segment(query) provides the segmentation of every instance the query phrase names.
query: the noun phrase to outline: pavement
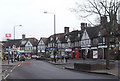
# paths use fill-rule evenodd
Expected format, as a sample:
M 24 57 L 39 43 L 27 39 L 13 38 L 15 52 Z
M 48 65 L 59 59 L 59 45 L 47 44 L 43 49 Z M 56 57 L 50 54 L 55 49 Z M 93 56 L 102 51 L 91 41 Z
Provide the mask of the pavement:
M 13 71 L 16 67 L 18 65 L 22 62 L 18 61 L 16 61 L 12 63 L 10 60 L 8 64 L 8 60 L 4 60 L 3 62 L 2 60 L 1 67 L 2 65 L 2 70 L 1 75 L 2 79 L 6 79 L 7 77 L 8 75 L 9 77 L 9 73 Z
M 74 67 L 74 63 L 100 63 L 105 64 L 106 62 L 106 60 L 100 59 L 96 60 L 92 59 L 85 59 L 87 60 L 79 59 L 69 59 L 68 62 L 63 61 L 65 60 L 60 61 L 62 60 L 58 60 L 55 64 L 55 62 L 49 61 L 48 62 L 55 65 L 60 65 L 57 67 L 63 67 L 63 68 L 75 71 Z M 107 74 L 111 75 L 118 76 L 119 79 L 120 77 L 120 61 L 116 60 L 117 61 L 111 60 L 110 59 L 110 64 L 115 64 L 115 68 L 113 68 L 109 70 L 105 69 L 97 70 L 86 71 L 84 72 L 94 73 L 103 74 Z

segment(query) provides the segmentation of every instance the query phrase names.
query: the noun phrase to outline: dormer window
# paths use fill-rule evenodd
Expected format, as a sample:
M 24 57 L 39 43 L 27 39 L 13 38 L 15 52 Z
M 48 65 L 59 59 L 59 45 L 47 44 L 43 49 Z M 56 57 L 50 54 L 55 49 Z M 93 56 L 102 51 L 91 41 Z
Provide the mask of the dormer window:
M 53 39 L 51 36 L 50 40 L 52 41 Z
M 99 32 L 98 36 L 101 36 L 101 33 Z
M 56 37 L 56 40 L 58 40 L 58 37 Z

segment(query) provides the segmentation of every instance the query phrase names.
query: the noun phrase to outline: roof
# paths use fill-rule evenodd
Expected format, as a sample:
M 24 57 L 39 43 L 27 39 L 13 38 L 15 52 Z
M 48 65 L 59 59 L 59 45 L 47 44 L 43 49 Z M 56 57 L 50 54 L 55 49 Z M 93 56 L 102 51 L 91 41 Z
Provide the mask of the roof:
M 101 27 L 97 26 L 95 27 L 87 27 L 86 30 L 90 38 L 91 39 L 92 39 L 98 36 L 99 31 L 100 29 L 99 28 Z
M 56 42 L 54 39 L 54 35 L 56 38 L 57 36 L 59 40 L 60 38 L 64 37 L 64 33 L 57 33 L 59 34 L 52 35 L 49 37 L 48 38 L 46 43 L 49 43 Z M 51 41 L 50 39 L 52 36 L 53 40 Z
M 43 42 L 46 43 L 47 42 L 47 38 L 44 38 L 42 37 Z
M 77 41 L 79 41 L 81 38 L 82 31 L 77 30 L 73 30 L 75 31 L 70 32 L 64 36 L 68 36 L 68 37 L 72 42 Z M 78 37 L 78 34 L 80 34 L 80 37 Z
M 20 39 L 14 39 L 16 40 L 12 39 L 7 40 L 9 41 L 4 42 L 4 44 L 2 44 L 6 47 L 10 47 L 8 46 L 12 47 L 14 45 L 17 47 L 21 46 L 22 47 L 24 47 L 28 40 L 30 41 L 33 46 L 37 46 L 38 42 L 39 41 L 35 38 L 25 38 L 24 40 Z M 24 41 L 26 42 L 22 45 L 22 41 Z
M 22 45 L 21 43 L 21 46 L 25 47 L 24 46 L 26 45 L 27 41 L 30 41 L 33 46 L 37 46 L 38 44 L 38 40 L 35 38 L 26 38 L 20 42 L 24 41 L 26 42 Z
M 18 47 L 21 45 L 21 40 L 23 39 L 18 39 L 12 40 L 14 39 L 10 39 L 2 45 L 6 46 L 4 47 L 10 47 L 8 46 L 12 47 L 14 44 L 17 48 Z
M 49 38 L 43 37 L 41 37 L 39 41 L 40 43 L 40 40 L 43 40 L 44 43 L 46 44 L 46 43 L 48 39 Z

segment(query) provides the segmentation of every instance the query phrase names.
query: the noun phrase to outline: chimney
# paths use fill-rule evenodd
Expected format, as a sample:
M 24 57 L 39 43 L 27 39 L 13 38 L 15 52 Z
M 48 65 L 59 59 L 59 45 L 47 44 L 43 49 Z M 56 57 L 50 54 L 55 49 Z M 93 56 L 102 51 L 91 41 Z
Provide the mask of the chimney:
M 22 40 L 26 39 L 25 38 L 25 34 L 22 34 Z
M 69 33 L 69 27 L 64 27 L 64 32 L 65 34 Z
M 81 30 L 83 30 L 87 27 L 87 23 L 81 23 Z
M 101 25 L 105 25 L 107 22 L 107 17 L 106 16 L 102 16 L 101 19 L 101 23 L 100 21 Z

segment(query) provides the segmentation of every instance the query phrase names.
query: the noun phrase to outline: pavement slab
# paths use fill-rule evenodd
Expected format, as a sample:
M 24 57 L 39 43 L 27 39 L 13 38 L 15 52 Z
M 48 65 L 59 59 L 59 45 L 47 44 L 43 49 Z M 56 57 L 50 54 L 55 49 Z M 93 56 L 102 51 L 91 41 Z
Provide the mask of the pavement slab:
M 94 62 L 99 63 L 105 64 L 106 61 L 104 60 L 90 60 L 92 59 L 88 60 L 90 59 L 84 60 L 79 59 L 81 60 L 76 60 L 72 59 L 74 60 L 68 60 L 67 64 L 66 62 L 65 64 L 62 60 L 62 62 L 60 61 L 55 62 L 57 63 L 50 61 L 48 62 L 55 65 L 60 65 L 58 66 L 59 68 L 62 64 L 62 67 L 66 68 L 64 69 L 75 70 L 74 67 L 74 63 L 96 63 Z M 115 63 L 115 68 L 113 68 L 109 70 L 105 69 L 101 70 L 97 70 L 87 71 L 86 72 L 94 73 L 103 74 L 107 74 L 116 76 L 120 76 L 119 74 L 120 72 L 120 68 L 119 64 L 120 62 L 118 61 L 110 61 L 111 63 Z M 63 67 L 63 65 L 64 65 L 64 66 Z

